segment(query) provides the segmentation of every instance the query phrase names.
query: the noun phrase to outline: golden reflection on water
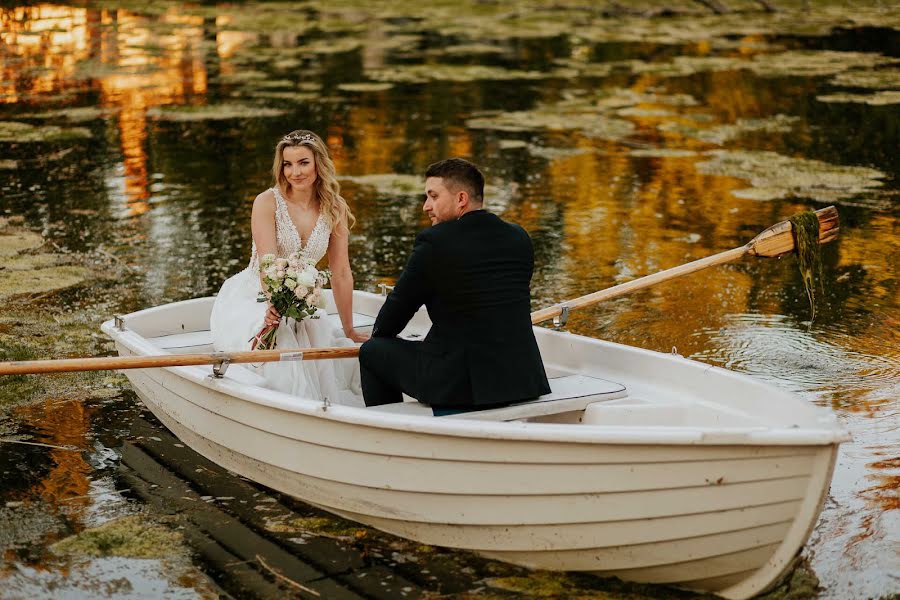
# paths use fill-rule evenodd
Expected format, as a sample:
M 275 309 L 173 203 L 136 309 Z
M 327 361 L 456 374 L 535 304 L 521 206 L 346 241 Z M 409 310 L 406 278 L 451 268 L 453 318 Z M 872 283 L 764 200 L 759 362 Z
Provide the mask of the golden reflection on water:
M 701 105 L 684 107 L 646 102 L 625 117 L 637 126 L 636 146 L 588 138 L 576 133 L 552 133 L 556 145 L 585 152 L 548 160 L 530 157 L 524 180 L 499 182 L 515 191 L 504 216 L 522 225 L 548 250 L 538 267 L 534 296 L 543 305 L 574 297 L 745 244 L 759 231 L 797 211 L 821 207 L 801 200 L 762 202 L 735 198 L 731 193 L 748 186 L 747 180 L 702 174 L 693 166 L 713 144 L 656 128 L 662 120 L 696 125 L 689 117 L 702 112 L 724 123 L 771 115 L 784 96 L 808 95 L 814 86 L 810 78 L 792 78 L 767 86 L 737 70 L 704 72 L 691 81 L 648 73 L 635 76 L 628 87 L 634 93 L 682 93 L 694 95 Z M 895 381 L 900 375 L 900 323 L 897 319 L 896 274 L 900 245 L 895 216 L 888 211 L 857 213 L 862 222 L 847 225 L 835 245 L 832 286 L 843 293 L 831 321 L 807 329 L 792 312 L 786 290 L 793 264 L 774 261 L 711 269 L 571 316 L 570 330 L 666 352 L 676 345 L 678 352 L 759 375 L 779 369 L 767 352 L 798 361 L 779 371 L 832 403 L 841 416 L 883 422 L 898 415 Z M 42 4 L 31 7 L 0 10 L 2 53 L 0 103 L 25 105 L 39 95 L 52 104 L 69 91 L 97 91 L 121 150 L 121 196 L 131 216 L 145 215 L 151 208 L 149 141 L 155 131 L 146 111 L 159 105 L 208 102 L 209 64 L 215 60 L 222 75 L 237 75 L 248 69 L 239 50 L 261 41 L 260 33 L 230 30 L 231 17 L 215 16 L 213 40 L 202 17 L 168 13 L 148 18 L 125 10 L 76 8 Z M 434 98 L 413 96 L 422 105 L 397 107 L 393 92 L 349 96 L 350 109 L 331 112 L 323 131 L 340 175 L 396 174 L 403 158 L 415 174 L 442 156 L 478 157 L 483 148 L 505 135 L 467 130 L 454 113 L 439 127 L 420 128 L 412 112 L 440 111 Z M 79 401 L 47 408 L 23 408 L 22 421 L 48 434 L 42 441 L 55 445 L 81 445 L 90 428 L 90 416 Z M 49 450 L 53 466 L 36 494 L 54 504 L 87 494 L 91 469 L 80 452 Z M 368 192 L 351 187 L 353 209 L 360 221 L 353 233 L 367 243 L 421 223 L 421 210 L 409 210 L 389 232 L 378 229 L 386 218 Z M 897 510 L 898 459 L 887 457 L 867 463 L 869 487 L 852 491 L 881 511 Z M 755 148 L 779 151 L 806 141 L 807 129 L 758 135 Z M 389 63 L 382 35 L 372 28 L 365 38 L 375 43 L 358 51 L 365 70 Z M 694 157 L 648 157 L 629 154 L 641 145 L 698 152 Z M 151 220 L 150 237 L 166 237 L 184 223 L 172 214 Z M 745 57 L 760 53 L 765 36 L 744 36 L 734 52 Z M 699 42 L 688 49 L 695 56 L 715 55 L 709 42 Z M 879 531 L 870 514 L 858 540 Z M 824 369 L 802 364 L 811 357 L 826 360 Z M 297 37 L 281 36 L 277 44 L 296 45 Z M 406 160 L 409 145 L 425 149 Z M 376 275 L 369 281 L 391 283 L 393 278 Z M 672 115 L 652 115 L 661 108 Z
M 7 82 L 0 90 L 0 102 L 17 103 L 38 94 L 59 94 L 69 89 L 96 87 L 100 92 L 99 107 L 113 111 L 123 156 L 123 194 L 131 215 L 141 215 L 149 209 L 149 197 L 146 146 L 149 124 L 146 114 L 148 109 L 164 104 L 183 103 L 192 96 L 203 95 L 207 89 L 207 77 L 203 47 L 203 17 L 179 15 L 174 8 L 154 20 L 125 10 L 102 10 L 43 5 L 0 11 L 3 28 L 0 39 L 7 46 L 3 64 L 3 80 Z M 29 78 L 16 77 L 24 72 L 31 74 Z
M 72 509 L 82 509 L 90 505 L 88 493 L 90 486 L 90 476 L 95 470 L 85 459 L 82 450 L 91 430 L 91 412 L 80 400 L 63 400 L 27 406 L 19 409 L 17 417 L 22 423 L 38 432 L 37 439 L 42 443 L 54 446 L 46 452 L 51 465 L 49 470 L 28 494 L 29 500 L 40 499 L 58 508 L 64 506 L 67 513 L 74 517 L 79 513 Z

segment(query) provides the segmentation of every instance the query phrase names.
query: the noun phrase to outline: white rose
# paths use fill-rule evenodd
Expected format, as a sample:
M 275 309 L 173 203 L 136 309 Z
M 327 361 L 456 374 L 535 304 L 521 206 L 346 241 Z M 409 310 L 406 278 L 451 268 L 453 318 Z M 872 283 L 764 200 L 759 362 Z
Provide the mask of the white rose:
M 297 279 L 298 283 L 308 288 L 314 287 L 316 282 L 316 274 L 314 268 L 311 274 L 309 270 L 305 270 L 302 272 L 297 274 Z
M 313 304 L 318 308 L 324 309 L 326 306 L 326 300 L 324 294 L 323 294 L 317 290 L 317 296 Z
M 264 276 L 267 278 L 271 279 L 275 279 L 276 277 L 276 270 L 274 267 L 270 266 L 264 270 Z
M 267 253 L 261 257 L 260 261 L 263 268 L 270 266 L 275 260 L 275 254 Z
M 308 288 L 302 285 L 297 285 L 293 290 L 296 297 L 301 300 L 305 298 L 308 292 Z
M 275 260 L 275 264 L 277 268 L 283 270 L 287 268 L 288 264 L 288 263 L 287 259 L 283 258 L 278 258 Z
M 296 288 L 297 284 L 297 282 L 293 279 L 289 277 L 284 280 L 284 285 L 287 289 L 292 290 Z

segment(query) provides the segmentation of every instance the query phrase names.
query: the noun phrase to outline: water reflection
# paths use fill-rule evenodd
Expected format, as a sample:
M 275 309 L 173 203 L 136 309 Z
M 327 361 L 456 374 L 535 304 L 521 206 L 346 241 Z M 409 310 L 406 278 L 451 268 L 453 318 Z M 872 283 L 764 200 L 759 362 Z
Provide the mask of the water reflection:
M 44 4 L 0 9 L 0 120 L 89 128 L 90 141 L 0 142 L 0 213 L 18 216 L 62 249 L 89 256 L 110 255 L 121 270 L 71 292 L 88 319 L 215 292 L 223 279 L 246 265 L 250 246 L 248 222 L 252 198 L 270 184 L 272 142 L 289 129 L 308 127 L 326 136 L 341 176 L 420 175 L 431 161 L 451 155 L 472 156 L 497 188 L 487 204 L 530 231 L 535 247 L 534 303 L 536 308 L 744 244 L 761 230 L 795 212 L 824 206 L 799 192 L 767 202 L 735 197 L 732 192 L 757 185 L 752 178 L 705 174 L 695 167 L 712 150 L 767 151 L 837 166 L 864 166 L 886 174 L 884 190 L 836 191 L 842 222 L 841 238 L 824 250 L 827 298 L 813 324 L 793 259 L 747 260 L 666 284 L 572 315 L 571 331 L 664 351 L 670 350 L 761 377 L 836 410 L 856 437 L 843 451 L 829 503 L 810 546 L 817 570 L 835 598 L 850 589 L 871 595 L 898 590 L 896 581 L 872 573 L 895 571 L 889 557 L 897 522 L 896 424 L 900 353 L 897 348 L 897 172 L 897 107 L 820 103 L 815 96 L 833 89 L 828 76 L 765 73 L 761 66 L 788 49 L 852 50 L 896 54 L 896 30 L 845 30 L 814 36 L 748 34 L 732 23 L 693 39 L 662 21 L 630 22 L 647 39 L 628 43 L 602 19 L 577 11 L 549 15 L 526 9 L 512 21 L 497 18 L 493 5 L 479 6 L 479 19 L 461 18 L 466 27 L 449 27 L 444 8 L 396 7 L 382 14 L 367 8 L 228 5 L 122 7 L 90 4 L 75 6 Z M 27 497 L 72 516 L 61 528 L 81 528 L 98 505 L 113 506 L 99 476 L 108 460 L 88 447 L 101 415 L 78 399 L 18 408 L 7 416 L 21 434 L 54 447 L 37 452 L 3 446 L 0 459 L 24 475 L 3 491 L 7 502 Z M 397 277 L 416 232 L 426 225 L 417 191 L 388 191 L 345 178 L 344 191 L 358 221 L 350 239 L 356 282 L 365 289 Z M 168 104 L 249 107 L 246 118 L 176 121 L 147 115 L 150 109 Z M 471 128 L 467 121 L 536 109 L 575 116 L 569 122 Z M 606 117 L 626 121 L 634 131 L 622 138 L 597 129 Z M 374 73 L 402 80 L 372 91 L 340 85 L 367 82 Z M 279 108 L 283 117 L 253 115 L 255 108 Z M 86 118 L 65 110 L 75 107 L 101 109 Z M 118 448 L 130 434 L 122 430 L 106 446 Z M 784 26 L 780 20 L 757 25 L 761 31 Z M 478 66 L 493 69 L 487 79 L 477 78 Z M 473 80 L 458 81 L 462 66 Z M 53 311 L 65 301 L 49 299 Z

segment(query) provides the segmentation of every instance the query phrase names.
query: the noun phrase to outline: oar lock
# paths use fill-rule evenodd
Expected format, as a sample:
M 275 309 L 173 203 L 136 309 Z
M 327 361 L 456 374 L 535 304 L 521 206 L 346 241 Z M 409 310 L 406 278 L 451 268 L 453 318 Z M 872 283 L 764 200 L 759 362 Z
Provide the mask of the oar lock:
M 568 320 L 571 307 L 568 303 L 564 303 L 559 305 L 560 310 L 560 314 L 554 316 L 552 320 L 555 330 L 560 330 L 566 326 Z
M 226 371 L 231 362 L 230 356 L 223 352 L 215 352 L 214 356 L 222 358 L 217 362 L 212 364 L 212 369 L 213 373 L 210 377 L 218 379 L 223 378 Z

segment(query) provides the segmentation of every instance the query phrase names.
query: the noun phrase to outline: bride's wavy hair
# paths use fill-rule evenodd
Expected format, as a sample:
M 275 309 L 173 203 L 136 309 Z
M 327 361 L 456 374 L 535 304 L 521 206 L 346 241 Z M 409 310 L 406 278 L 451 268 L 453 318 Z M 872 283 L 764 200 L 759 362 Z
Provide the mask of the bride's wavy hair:
M 314 185 L 316 197 L 320 204 L 320 209 L 332 230 L 341 224 L 345 215 L 348 228 L 353 226 L 355 219 L 346 201 L 340 194 L 340 185 L 337 180 L 334 163 L 323 140 L 316 134 L 307 130 L 295 130 L 286 135 L 277 143 L 273 166 L 273 178 L 284 196 L 286 192 L 288 183 L 283 171 L 283 153 L 285 148 L 290 147 L 306 146 L 311 150 L 314 156 L 317 177 Z

